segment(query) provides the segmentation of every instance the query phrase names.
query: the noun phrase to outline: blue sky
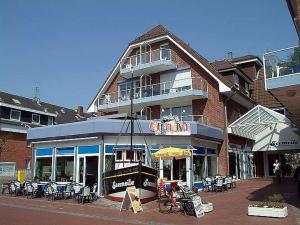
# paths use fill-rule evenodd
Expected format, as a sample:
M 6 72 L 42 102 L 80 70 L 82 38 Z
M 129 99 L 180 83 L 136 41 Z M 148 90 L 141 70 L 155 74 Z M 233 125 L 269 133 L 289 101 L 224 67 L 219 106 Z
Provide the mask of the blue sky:
M 297 45 L 297 36 L 285 0 L 261 0 L 243 1 L 239 0 L 199 1 L 157 0 L 145 1 L 137 1 L 63 0 L 42 1 L 22 0 L 0 0 L 0 90 L 27 97 L 32 97 L 34 86 L 39 86 L 41 100 L 51 103 L 73 108 L 82 105 L 86 108 L 89 104 L 104 80 L 130 41 L 158 24 L 165 25 L 169 30 L 189 44 L 210 61 L 225 58 L 226 52 L 232 51 L 234 56 L 249 54 L 254 54 L 261 57 L 265 51 Z

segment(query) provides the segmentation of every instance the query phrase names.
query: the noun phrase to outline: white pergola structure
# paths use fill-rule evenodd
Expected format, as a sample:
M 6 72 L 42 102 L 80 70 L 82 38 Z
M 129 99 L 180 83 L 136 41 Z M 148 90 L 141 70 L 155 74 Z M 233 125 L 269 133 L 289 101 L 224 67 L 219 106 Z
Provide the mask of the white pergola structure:
M 252 109 L 228 126 L 228 133 L 229 133 L 243 137 L 253 140 L 255 142 L 252 151 L 264 151 L 287 150 L 300 150 L 300 139 L 292 122 L 284 115 L 267 108 L 260 105 L 258 105 Z

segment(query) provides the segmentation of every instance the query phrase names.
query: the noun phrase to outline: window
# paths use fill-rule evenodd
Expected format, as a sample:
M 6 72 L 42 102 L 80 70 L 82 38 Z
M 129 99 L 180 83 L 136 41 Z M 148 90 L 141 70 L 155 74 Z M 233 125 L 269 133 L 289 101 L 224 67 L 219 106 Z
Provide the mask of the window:
M 134 152 L 130 150 L 127 150 L 126 153 L 126 160 L 134 160 Z
M 279 113 L 283 115 L 284 115 L 288 114 L 286 113 L 286 109 L 284 108 L 276 108 L 272 109 L 272 110 Z
M 123 156 L 123 152 L 121 151 L 116 151 L 116 161 L 122 161 L 123 157 L 121 156 Z
M 40 181 L 47 181 L 51 178 L 52 164 L 52 158 L 50 157 L 47 157 L 43 158 L 37 158 L 36 161 L 36 175 Z
M 25 165 L 24 169 L 25 169 L 29 170 L 31 167 L 31 159 L 26 159 L 25 161 Z
M 61 182 L 66 182 L 72 180 L 73 180 L 73 174 L 74 162 L 74 158 L 73 156 L 70 156 L 66 157 L 57 157 L 56 160 L 56 181 Z
M 239 78 L 237 74 L 234 74 L 234 85 L 238 90 L 239 88 Z
M 170 108 L 166 108 L 162 109 L 161 113 L 161 117 L 166 117 L 170 115 L 170 114 L 174 116 L 178 116 L 179 121 L 180 120 L 187 121 L 192 121 L 192 106 L 190 105 L 186 106 L 183 106 Z
M 48 116 L 48 125 L 53 125 L 54 123 L 54 118 L 50 116 Z
M 20 121 L 21 113 L 20 111 L 16 110 L 11 110 L 10 117 L 11 120 Z
M 140 51 L 137 51 L 136 56 L 136 65 L 139 65 L 141 62 L 141 56 Z
M 245 82 L 245 91 L 247 96 L 249 96 L 250 92 L 249 94 L 249 83 Z
M 193 163 L 194 179 L 196 181 L 201 181 L 201 179 L 205 177 L 205 156 L 198 155 L 194 155 L 193 158 Z
M 136 160 L 138 161 L 145 162 L 145 156 L 143 152 L 141 151 L 137 151 L 136 156 Z
M 32 123 L 39 124 L 40 124 L 40 115 L 38 114 L 32 114 Z
M 169 45 L 168 44 L 160 46 L 161 55 L 161 59 L 169 60 L 170 58 L 170 52 Z
M 215 176 L 217 173 L 217 157 L 215 156 L 207 156 L 207 175 L 210 176 Z

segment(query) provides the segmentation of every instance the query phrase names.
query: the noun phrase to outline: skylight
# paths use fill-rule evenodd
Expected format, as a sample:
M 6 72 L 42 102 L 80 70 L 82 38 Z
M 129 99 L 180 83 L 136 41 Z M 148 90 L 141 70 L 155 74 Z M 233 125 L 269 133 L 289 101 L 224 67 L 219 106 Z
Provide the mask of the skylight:
M 21 102 L 17 99 L 12 98 L 13 102 L 16 104 L 21 104 Z

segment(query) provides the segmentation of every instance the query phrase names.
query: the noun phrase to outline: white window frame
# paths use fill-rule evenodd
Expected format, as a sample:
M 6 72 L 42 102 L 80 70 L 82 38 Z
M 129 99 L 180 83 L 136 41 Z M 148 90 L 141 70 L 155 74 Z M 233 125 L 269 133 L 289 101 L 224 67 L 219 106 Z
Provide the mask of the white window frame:
M 164 60 L 162 57 L 162 49 L 164 49 L 164 46 L 169 46 L 169 43 L 165 43 L 165 44 L 160 45 L 160 60 Z M 168 56 L 171 57 L 171 56 L 172 55 Z M 170 46 L 169 49 L 170 51 Z M 166 49 L 166 48 L 165 47 L 165 49 Z M 170 54 L 170 53 L 169 52 L 169 54 Z
M 235 72 L 233 76 L 234 76 L 234 85 L 239 91 L 239 77 Z
M 48 116 L 48 120 L 47 125 L 54 125 L 54 117 Z M 52 119 L 52 123 L 51 124 L 49 123 L 50 117 Z
M 250 95 L 249 88 L 250 90 L 250 86 L 249 83 L 245 82 L 245 91 L 248 97 Z
M 136 66 L 141 64 L 141 52 L 139 49 L 136 53 Z M 139 64 L 138 62 L 139 59 Z
M 21 119 L 21 111 L 13 109 L 11 109 L 10 112 L 10 120 L 16 121 L 20 121 Z M 12 115 L 13 111 L 20 113 L 19 114 L 19 118 L 17 119 L 12 118 Z
M 40 115 L 38 114 L 33 113 L 32 116 L 32 123 L 35 124 L 40 124 Z M 36 114 L 38 117 L 38 122 L 34 121 L 33 119 Z

